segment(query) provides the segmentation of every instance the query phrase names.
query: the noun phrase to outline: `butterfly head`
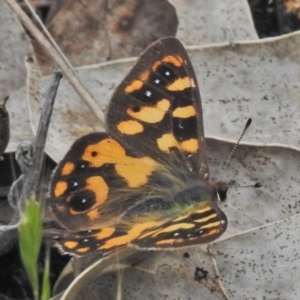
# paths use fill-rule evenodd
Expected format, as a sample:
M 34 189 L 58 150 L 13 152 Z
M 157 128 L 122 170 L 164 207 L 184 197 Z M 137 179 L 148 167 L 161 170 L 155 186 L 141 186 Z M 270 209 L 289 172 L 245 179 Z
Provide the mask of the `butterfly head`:
M 210 184 L 216 197 L 218 201 L 222 202 L 226 201 L 227 197 L 227 193 L 230 186 L 231 186 L 231 182 L 221 181 L 214 181 L 216 182 L 211 182 Z

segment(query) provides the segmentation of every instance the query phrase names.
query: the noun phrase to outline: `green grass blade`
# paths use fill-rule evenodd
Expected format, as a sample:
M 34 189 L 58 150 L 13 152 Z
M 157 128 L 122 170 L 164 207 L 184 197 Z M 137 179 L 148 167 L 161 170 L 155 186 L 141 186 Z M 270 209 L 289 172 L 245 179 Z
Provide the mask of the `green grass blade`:
M 39 205 L 33 200 L 28 200 L 25 206 L 25 210 L 22 216 L 19 228 L 19 235 L 20 251 L 23 263 L 27 272 L 30 281 L 33 289 L 34 298 L 37 300 L 39 299 L 39 283 L 37 263 L 41 245 L 43 232 L 42 223 L 43 216 Z
M 50 279 L 50 251 L 49 246 L 46 250 L 46 254 L 45 261 L 43 278 L 42 287 L 41 300 L 46 300 L 50 299 L 51 292 Z

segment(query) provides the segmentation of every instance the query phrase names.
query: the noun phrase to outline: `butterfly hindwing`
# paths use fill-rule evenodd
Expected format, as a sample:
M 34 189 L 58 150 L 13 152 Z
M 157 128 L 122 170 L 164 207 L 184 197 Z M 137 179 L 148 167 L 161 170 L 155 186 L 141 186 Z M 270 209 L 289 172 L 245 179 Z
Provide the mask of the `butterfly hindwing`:
M 148 198 L 144 202 L 138 203 L 129 209 L 125 214 L 123 220 L 127 219 L 135 224 L 144 223 L 143 219 L 149 221 L 153 221 L 153 225 L 146 229 L 129 243 L 143 249 L 171 249 L 200 244 L 205 244 L 214 240 L 226 231 L 227 223 L 227 219 L 216 203 L 212 201 L 212 190 L 204 184 L 199 183 L 174 192 L 171 196 Z
M 210 203 L 206 203 L 204 202 L 188 211 L 184 216 L 178 216 L 164 223 L 159 227 L 148 230 L 132 241 L 130 243 L 142 249 L 173 249 L 186 247 L 194 245 L 210 243 L 223 234 L 227 227 L 227 220 L 225 214 L 215 205 L 211 206 Z
M 81 255 L 87 252 L 94 251 L 99 251 L 104 255 L 116 250 L 129 244 L 141 249 L 172 249 L 201 244 L 205 244 L 214 240 L 226 231 L 227 221 L 225 214 L 219 208 L 216 203 L 210 201 L 210 197 L 209 190 L 204 187 L 197 186 L 189 188 L 174 196 L 175 199 L 164 198 L 160 197 L 150 197 L 135 204 L 124 213 L 116 226 L 105 227 L 100 229 L 72 233 L 60 241 L 61 248 L 66 252 L 72 252 Z M 203 198 L 191 198 L 192 194 L 202 197 Z M 201 187 L 201 193 L 198 191 Z

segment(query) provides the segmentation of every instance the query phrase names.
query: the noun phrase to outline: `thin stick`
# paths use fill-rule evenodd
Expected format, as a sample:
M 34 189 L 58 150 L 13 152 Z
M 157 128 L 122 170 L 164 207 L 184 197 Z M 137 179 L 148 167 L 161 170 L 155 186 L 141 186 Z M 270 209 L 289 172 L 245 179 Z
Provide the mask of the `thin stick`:
M 42 113 L 40 119 L 33 147 L 33 154 L 32 164 L 29 165 L 28 169 L 24 183 L 21 196 L 24 201 L 30 197 L 32 193 L 36 191 L 40 176 L 43 160 L 44 154 L 44 150 L 46 142 L 47 134 L 52 112 L 57 91 L 62 75 L 61 71 L 55 70 L 54 75 L 51 82 L 46 95 L 44 104 L 42 109 Z
M 29 0 L 24 0 L 29 10 L 33 16 L 40 26 L 42 30 L 49 40 L 59 55 L 64 61 L 70 69 L 74 72 L 72 64 L 70 62 L 61 50 L 54 39 L 53 38 L 38 15 L 37 15 L 32 6 L 28 1 Z
M 70 69 L 59 55 L 55 49 L 50 43 L 43 35 L 16 2 L 15 0 L 6 0 L 7 3 L 16 14 L 21 22 L 27 29 L 36 39 L 41 45 L 44 49 L 58 65 L 62 70 L 65 76 L 81 98 L 95 115 L 99 120 L 100 124 L 104 125 L 104 115 L 97 103 L 83 86 L 79 80 Z
M 28 162 L 28 169 L 21 167 L 25 173 L 20 176 L 13 184 L 8 195 L 10 205 L 14 208 L 15 211 L 8 225 L 6 226 L 0 226 L 0 230 L 4 231 L 0 235 L 1 240 L 0 247 L 0 254 L 6 253 L 11 249 L 17 238 L 17 229 L 20 218 L 20 214 L 26 200 L 30 198 L 36 191 L 39 183 L 40 176 L 44 155 L 44 149 L 46 141 L 48 129 L 52 112 L 57 91 L 62 74 L 61 71 L 55 71 L 49 88 L 46 95 L 42 110 L 39 124 L 33 147 L 34 152 L 30 162 Z M 19 154 L 22 156 L 23 152 Z

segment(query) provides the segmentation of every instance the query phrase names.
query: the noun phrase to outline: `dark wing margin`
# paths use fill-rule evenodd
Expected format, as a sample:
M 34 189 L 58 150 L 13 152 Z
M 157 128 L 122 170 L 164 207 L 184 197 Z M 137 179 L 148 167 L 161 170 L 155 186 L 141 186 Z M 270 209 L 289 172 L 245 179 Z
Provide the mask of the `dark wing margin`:
M 166 222 L 160 227 L 148 230 L 132 241 L 131 244 L 143 249 L 178 249 L 200 244 L 207 244 L 212 242 L 221 236 L 226 230 L 228 222 L 226 216 L 215 203 L 208 201 L 200 206 L 196 206 L 185 214 L 174 218 Z
M 148 47 L 141 56 L 138 61 L 120 85 L 113 96 L 108 109 L 107 122 L 108 132 L 122 141 L 127 149 L 134 149 L 138 153 L 145 154 L 175 169 L 179 167 L 185 169 L 185 173 L 190 173 L 208 179 L 208 167 L 206 155 L 201 101 L 196 76 L 189 58 L 182 44 L 175 37 L 168 37 L 159 40 Z

